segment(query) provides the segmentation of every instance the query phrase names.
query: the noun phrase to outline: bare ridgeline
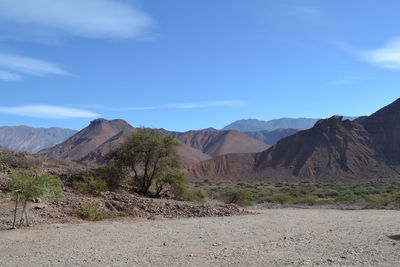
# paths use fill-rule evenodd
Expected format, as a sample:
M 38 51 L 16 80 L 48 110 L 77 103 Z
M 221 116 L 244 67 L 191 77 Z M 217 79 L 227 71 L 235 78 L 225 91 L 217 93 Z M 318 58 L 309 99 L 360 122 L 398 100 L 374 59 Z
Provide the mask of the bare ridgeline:
M 237 131 L 208 129 L 183 133 L 158 130 L 167 136 L 171 136 L 180 143 L 177 152 L 181 159 L 181 168 L 190 180 L 190 194 L 175 201 L 168 192 L 160 198 L 150 198 L 133 191 L 131 181 L 124 181 L 112 190 L 106 185 L 112 181 L 105 179 L 102 184 L 96 177 L 98 168 L 107 164 L 107 154 L 126 141 L 131 134 L 139 131 L 124 121 L 98 119 L 60 144 L 31 155 L 4 150 L 0 151 L 0 266 L 82 266 L 86 265 L 161 266 L 169 265 L 192 266 L 313 266 L 317 265 L 326 266 L 397 266 L 400 253 L 400 212 L 400 99 L 373 114 L 350 121 L 338 116 L 319 121 L 309 130 L 285 130 L 280 132 L 294 134 L 269 144 L 265 142 L 267 133 L 244 133 Z M 6 188 L 15 170 L 30 170 L 33 166 L 36 170 L 35 177 L 48 174 L 61 179 L 64 196 L 47 204 L 37 197 L 27 207 L 33 229 L 24 227 L 14 231 L 4 231 L 12 225 L 14 207 L 13 194 Z M 249 212 L 237 205 L 253 205 Z M 83 224 L 81 219 L 102 222 Z M 320 207 L 346 208 L 351 210 L 324 209 Z M 19 217 L 23 207 L 19 206 L 16 211 Z M 19 139 L 19 148 L 26 141 Z M 255 209 L 258 207 L 269 207 L 274 209 Z

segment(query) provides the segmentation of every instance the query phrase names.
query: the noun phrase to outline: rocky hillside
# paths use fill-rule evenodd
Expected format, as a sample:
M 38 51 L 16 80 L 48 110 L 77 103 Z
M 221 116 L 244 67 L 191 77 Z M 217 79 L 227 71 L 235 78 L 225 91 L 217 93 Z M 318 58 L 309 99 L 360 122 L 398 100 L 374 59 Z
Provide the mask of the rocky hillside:
M 0 146 L 13 151 L 20 152 L 35 153 L 43 149 L 47 148 L 52 147 L 64 141 L 73 135 L 77 132 L 76 130 L 66 129 L 56 127 L 48 128 L 34 128 L 26 126 L 8 126 L 4 127 L 0 127 Z
M 397 169 L 400 162 L 400 130 L 399 126 L 400 110 L 400 99 L 370 116 L 358 121 L 343 120 L 342 116 L 334 116 L 329 119 L 318 121 L 313 128 L 299 132 L 283 139 L 271 148 L 261 153 L 224 155 L 195 165 L 188 171 L 193 178 L 222 179 L 236 180 L 241 179 L 256 180 L 273 179 L 296 180 L 304 178 L 315 180 L 379 180 L 383 179 L 400 180 L 400 174 Z
M 391 165 L 394 166 L 400 165 L 400 98 L 391 104 L 385 107 L 368 117 L 360 121 L 360 122 L 365 128 L 369 133 L 379 148 L 383 153 L 385 157 L 386 162 Z
M 51 148 L 40 151 L 38 155 L 47 159 L 50 158 L 71 161 L 93 165 L 101 165 L 106 163 L 105 155 L 118 145 L 124 141 L 127 136 L 136 129 L 123 120 L 114 120 L 98 119 L 91 122 L 89 126 L 80 131 L 64 142 Z M 202 160 L 210 159 L 210 157 L 197 150 L 190 147 L 184 144 L 183 144 L 178 148 L 178 152 L 182 159 L 183 166 L 189 166 Z
M 191 147 L 197 149 L 210 156 L 213 157 L 225 154 L 236 153 L 250 153 L 263 151 L 269 148 L 269 146 L 255 139 L 237 131 L 219 131 L 211 128 L 202 130 L 183 132 L 185 133 L 177 132 L 168 132 L 166 133 L 174 137 L 178 140 Z
M 284 138 L 288 136 L 290 136 L 298 132 L 300 130 L 294 129 L 276 129 L 278 130 L 270 131 L 266 130 L 262 131 L 250 132 L 245 132 L 243 133 L 266 144 L 271 146 L 276 144 L 279 141 Z

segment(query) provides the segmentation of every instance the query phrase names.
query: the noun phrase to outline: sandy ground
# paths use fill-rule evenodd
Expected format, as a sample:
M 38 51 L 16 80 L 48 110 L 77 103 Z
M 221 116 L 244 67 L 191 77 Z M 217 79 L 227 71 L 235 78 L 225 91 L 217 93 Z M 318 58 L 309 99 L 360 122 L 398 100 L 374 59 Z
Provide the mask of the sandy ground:
M 105 222 L 75 225 L 40 225 L 33 228 L 10 231 L 0 231 L 0 266 L 318 266 L 400 266 L 400 211 L 370 210 L 349 211 L 331 210 L 278 209 L 274 210 L 261 210 L 260 214 L 230 217 L 183 219 L 151 221 L 137 221 Z

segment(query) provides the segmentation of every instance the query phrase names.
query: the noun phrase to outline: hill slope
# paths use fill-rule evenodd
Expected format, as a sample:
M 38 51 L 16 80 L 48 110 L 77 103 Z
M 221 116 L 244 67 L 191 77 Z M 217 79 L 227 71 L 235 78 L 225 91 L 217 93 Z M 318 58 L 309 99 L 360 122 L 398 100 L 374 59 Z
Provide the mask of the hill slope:
M 400 165 L 400 98 L 391 104 L 381 109 L 370 116 L 360 121 L 360 123 L 364 126 L 371 136 L 376 144 L 385 156 L 387 163 L 393 165 Z
M 64 141 L 73 135 L 77 132 L 76 130 L 66 129 L 56 127 L 48 128 L 34 128 L 26 126 L 7 126 L 3 127 L 0 127 L 0 146 L 6 149 L 12 150 L 18 152 L 35 153 L 43 149 L 51 147 Z
M 182 133 L 178 132 L 169 132 L 167 133 L 183 143 L 188 145 L 193 148 L 197 149 L 210 156 L 213 157 L 220 155 L 232 153 L 250 153 L 263 151 L 269 148 L 269 146 L 255 139 L 237 131 L 220 131 L 213 129 L 204 129 L 206 130 L 190 131 Z

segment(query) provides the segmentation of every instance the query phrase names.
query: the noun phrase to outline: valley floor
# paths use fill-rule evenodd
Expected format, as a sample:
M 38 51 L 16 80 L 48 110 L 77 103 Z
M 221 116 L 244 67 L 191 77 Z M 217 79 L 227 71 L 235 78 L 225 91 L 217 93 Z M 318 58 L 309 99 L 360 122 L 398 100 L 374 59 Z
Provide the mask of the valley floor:
M 296 209 L 273 209 L 269 210 L 259 210 L 260 214 L 229 217 L 217 217 L 147 221 L 132 221 L 106 222 L 71 225 L 39 225 L 34 228 L 0 232 L 0 266 L 178 266 L 345 266 L 399 266 L 400 250 L 400 211 L 386 210 L 359 210 L 355 211 Z

